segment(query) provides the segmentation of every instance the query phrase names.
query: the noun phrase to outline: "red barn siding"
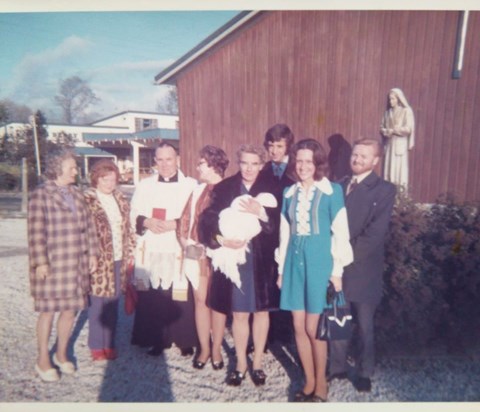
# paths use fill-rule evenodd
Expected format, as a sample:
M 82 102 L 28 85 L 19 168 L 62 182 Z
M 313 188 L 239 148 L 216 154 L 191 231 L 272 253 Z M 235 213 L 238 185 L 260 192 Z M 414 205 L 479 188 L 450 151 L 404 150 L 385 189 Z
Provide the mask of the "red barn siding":
M 232 159 L 231 174 L 237 170 L 234 154 L 240 143 L 262 143 L 266 128 L 278 122 L 289 123 L 297 138 L 307 136 L 319 139 L 328 151 L 328 137 L 339 133 L 351 142 L 360 136 L 379 136 L 379 127 L 390 87 L 400 87 L 405 93 L 416 115 L 416 144 L 410 155 L 410 186 L 414 199 L 423 202 L 433 202 L 441 193 L 454 192 L 461 200 L 480 200 L 480 152 L 479 147 L 480 113 L 480 12 L 470 12 L 462 78 L 452 79 L 459 12 L 451 11 L 278 11 L 261 14 L 180 74 L 177 79 L 179 101 L 182 162 L 183 170 L 193 175 L 198 150 L 205 144 L 214 144 L 224 148 Z

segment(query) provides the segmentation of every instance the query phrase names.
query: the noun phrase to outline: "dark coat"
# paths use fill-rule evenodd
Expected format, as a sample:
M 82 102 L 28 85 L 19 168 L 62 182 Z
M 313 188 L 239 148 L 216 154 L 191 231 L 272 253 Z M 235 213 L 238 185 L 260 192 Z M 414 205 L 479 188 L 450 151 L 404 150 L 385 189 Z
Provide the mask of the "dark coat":
M 386 182 L 373 172 L 360 182 L 350 194 L 345 197 L 345 204 L 348 218 L 351 244 L 353 249 L 354 261 L 344 269 L 343 280 L 343 288 L 346 299 L 354 302 L 377 303 L 381 300 L 382 292 L 384 265 L 384 245 L 387 232 L 395 199 L 396 189 L 392 183 Z M 349 182 L 349 178 L 344 178 L 341 182 L 345 194 Z
M 272 162 L 270 161 L 263 166 L 261 173 L 261 178 L 264 179 L 269 180 L 278 184 L 280 192 L 280 200 L 282 199 L 283 193 L 283 189 L 295 183 L 295 181 L 290 178 L 287 174 L 288 170 L 288 165 L 286 170 L 280 179 L 273 174 Z
M 265 208 L 269 219 L 267 223 L 261 222 L 262 230 L 251 242 L 254 266 L 255 297 L 257 310 L 264 310 L 277 309 L 279 305 L 279 290 L 276 284 L 278 273 L 277 265 L 274 259 L 274 252 L 279 243 L 278 232 L 281 204 L 278 208 Z M 232 200 L 241 194 L 241 174 L 237 173 L 217 184 L 213 190 L 211 204 L 199 217 L 198 233 L 200 242 L 213 249 L 220 247 L 216 239 L 220 232 L 218 227 L 219 215 L 222 210 L 230 206 Z M 216 311 L 227 314 L 231 313 L 233 283 L 221 272 L 217 270 L 212 273 L 207 298 L 207 305 Z M 263 179 L 260 173 L 250 190 L 250 195 L 255 196 L 262 192 L 274 193 L 268 180 Z

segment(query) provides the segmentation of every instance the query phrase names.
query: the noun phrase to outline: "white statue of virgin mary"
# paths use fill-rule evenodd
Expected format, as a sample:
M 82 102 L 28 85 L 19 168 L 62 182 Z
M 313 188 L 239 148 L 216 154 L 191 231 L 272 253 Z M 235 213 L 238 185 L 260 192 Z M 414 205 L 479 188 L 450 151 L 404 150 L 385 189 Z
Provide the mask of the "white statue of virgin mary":
M 387 110 L 384 113 L 380 130 L 381 134 L 386 138 L 384 173 L 385 180 L 404 187 L 406 189 L 408 185 L 408 154 L 414 145 L 414 131 L 415 127 L 414 120 L 414 114 L 402 90 L 398 88 L 394 88 L 389 91 L 388 96 Z

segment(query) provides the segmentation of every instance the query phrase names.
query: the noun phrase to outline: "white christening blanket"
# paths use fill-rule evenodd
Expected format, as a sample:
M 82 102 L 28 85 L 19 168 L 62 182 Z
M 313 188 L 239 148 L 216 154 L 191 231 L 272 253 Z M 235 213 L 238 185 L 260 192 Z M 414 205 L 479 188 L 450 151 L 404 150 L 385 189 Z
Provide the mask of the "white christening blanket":
M 219 230 L 224 238 L 249 241 L 261 232 L 261 226 L 258 217 L 254 214 L 241 211 L 240 202 L 244 199 L 252 198 L 252 195 L 242 195 L 235 198 L 229 207 L 221 211 L 219 215 Z M 241 286 L 240 274 L 237 266 L 246 263 L 247 243 L 243 248 L 235 249 L 229 248 L 222 246 L 216 249 L 206 248 L 206 254 L 211 258 L 213 269 L 222 271 L 239 289 Z M 258 201 L 264 207 L 277 207 L 277 202 L 274 196 L 269 193 L 259 193 L 254 199 Z

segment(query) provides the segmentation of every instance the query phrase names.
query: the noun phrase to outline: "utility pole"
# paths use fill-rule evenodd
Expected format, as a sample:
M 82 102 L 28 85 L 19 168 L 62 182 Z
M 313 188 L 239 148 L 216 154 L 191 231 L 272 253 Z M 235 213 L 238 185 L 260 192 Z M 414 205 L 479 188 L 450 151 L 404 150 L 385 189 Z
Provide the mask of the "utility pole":
M 36 157 L 37 171 L 37 176 L 41 176 L 40 160 L 38 140 L 36 122 L 36 116 L 32 115 L 29 119 L 33 126 L 34 140 L 35 153 Z
M 21 210 L 22 214 L 27 212 L 28 194 L 28 171 L 27 160 L 26 158 L 22 158 L 22 199 Z

